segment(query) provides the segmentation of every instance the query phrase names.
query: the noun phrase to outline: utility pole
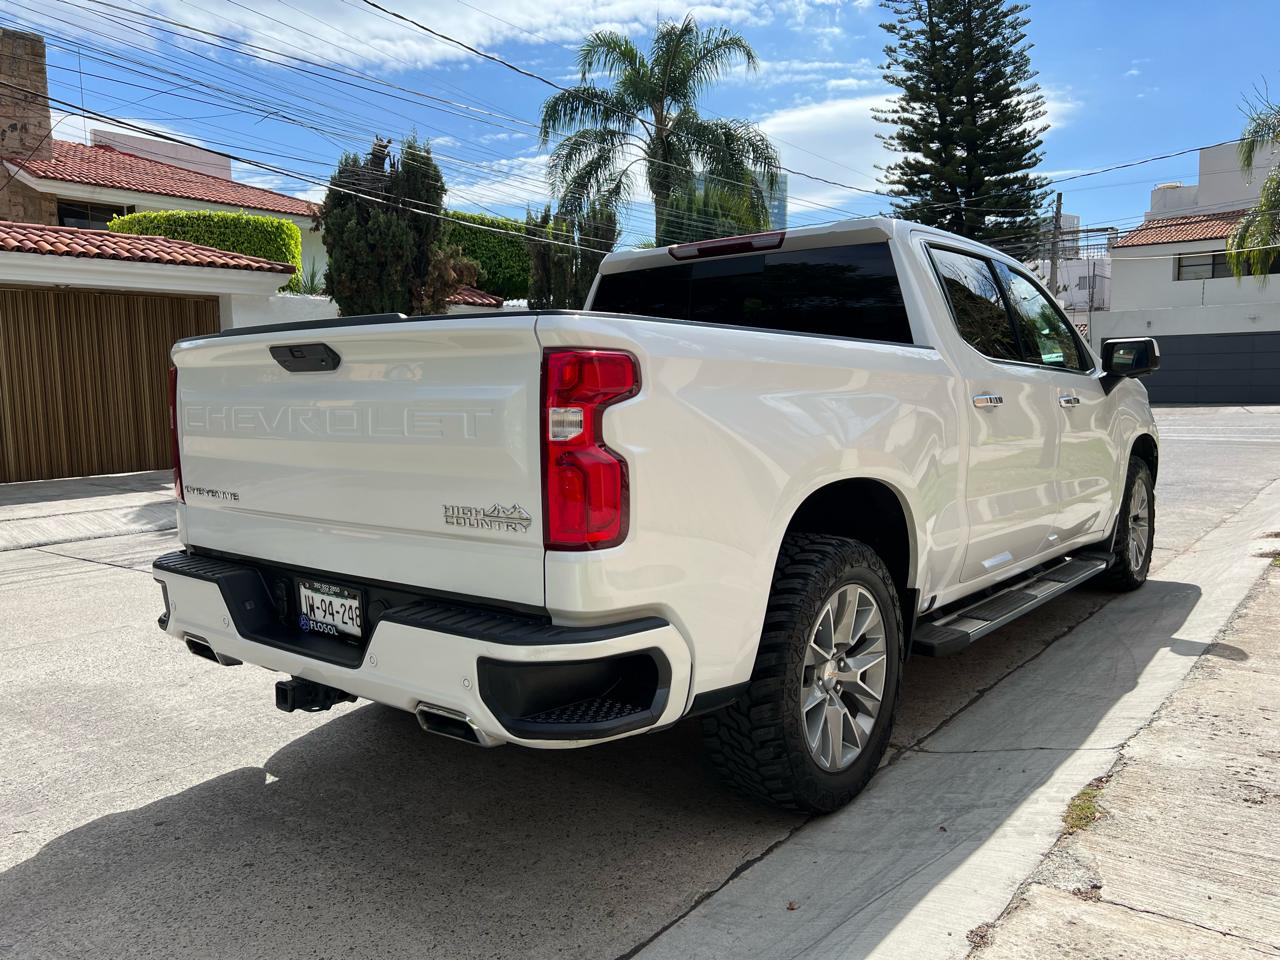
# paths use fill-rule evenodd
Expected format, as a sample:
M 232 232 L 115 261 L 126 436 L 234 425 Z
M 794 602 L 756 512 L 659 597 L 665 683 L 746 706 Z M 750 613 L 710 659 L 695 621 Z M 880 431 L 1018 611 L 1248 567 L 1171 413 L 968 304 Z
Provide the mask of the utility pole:
M 1057 280 L 1058 276 L 1058 261 L 1062 224 L 1062 210 L 1063 196 L 1061 192 L 1057 192 L 1056 196 L 1054 217 L 1050 247 L 1049 283 L 1051 295 L 1056 299 L 1058 298 Z

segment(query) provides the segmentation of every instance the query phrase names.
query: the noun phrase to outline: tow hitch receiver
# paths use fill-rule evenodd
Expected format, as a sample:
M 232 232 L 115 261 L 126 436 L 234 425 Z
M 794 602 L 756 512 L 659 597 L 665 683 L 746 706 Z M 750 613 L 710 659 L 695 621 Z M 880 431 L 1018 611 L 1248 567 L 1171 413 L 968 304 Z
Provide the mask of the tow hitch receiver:
M 275 691 L 277 708 L 285 712 L 300 710 L 308 712 L 327 711 L 335 704 L 345 702 L 355 702 L 358 698 L 339 689 L 293 676 L 293 678 L 276 682 Z

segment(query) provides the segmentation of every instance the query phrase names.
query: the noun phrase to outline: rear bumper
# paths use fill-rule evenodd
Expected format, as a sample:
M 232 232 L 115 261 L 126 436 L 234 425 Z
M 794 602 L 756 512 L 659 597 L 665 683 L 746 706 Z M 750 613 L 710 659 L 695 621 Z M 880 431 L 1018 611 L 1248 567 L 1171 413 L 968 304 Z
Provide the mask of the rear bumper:
M 157 559 L 152 571 L 162 586 L 166 609 L 159 623 L 172 637 L 205 643 L 222 662 L 244 661 L 412 712 L 424 704 L 463 716 L 484 743 L 512 742 L 535 747 L 566 748 L 604 741 L 672 723 L 681 716 L 688 699 L 691 670 L 688 646 L 676 628 L 661 618 L 647 617 L 594 627 L 556 626 L 544 615 L 514 613 L 474 604 L 407 596 L 393 588 L 369 590 L 365 637 L 356 643 L 297 630 L 291 606 L 294 571 L 176 552 Z M 307 577 L 345 582 L 342 576 L 307 571 Z

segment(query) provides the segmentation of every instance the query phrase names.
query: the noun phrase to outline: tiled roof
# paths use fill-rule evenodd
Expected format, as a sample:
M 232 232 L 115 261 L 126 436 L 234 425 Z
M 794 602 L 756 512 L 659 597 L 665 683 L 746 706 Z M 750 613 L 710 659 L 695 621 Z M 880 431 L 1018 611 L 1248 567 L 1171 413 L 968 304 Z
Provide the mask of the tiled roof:
M 116 150 L 108 146 L 88 146 L 67 141 L 53 140 L 53 158 L 46 160 L 24 160 L 16 157 L 6 158 L 6 162 L 20 167 L 33 177 L 216 203 L 245 208 L 301 216 L 311 216 L 315 208 L 312 203 L 293 197 Z
M 1114 246 L 1124 247 L 1216 239 L 1224 239 L 1229 236 L 1237 223 L 1248 210 L 1237 210 L 1149 220 L 1122 237 Z
M 484 292 L 472 287 L 463 285 L 447 298 L 446 303 L 458 305 L 479 306 L 485 306 L 499 308 L 503 306 L 505 299 Z
M 122 234 L 105 231 L 0 221 L 0 253 L 10 252 L 202 267 L 234 269 L 290 274 L 294 271 L 293 265 L 220 250 L 170 238 Z

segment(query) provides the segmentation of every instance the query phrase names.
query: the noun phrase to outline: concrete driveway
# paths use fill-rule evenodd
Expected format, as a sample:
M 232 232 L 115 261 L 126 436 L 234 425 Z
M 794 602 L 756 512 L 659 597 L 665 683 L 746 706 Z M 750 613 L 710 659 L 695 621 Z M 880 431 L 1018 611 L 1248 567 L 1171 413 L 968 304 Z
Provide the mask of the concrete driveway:
M 109 537 L 0 552 L 0 837 L 0 957 L 379 957 L 500 958 L 961 956 L 967 929 L 995 918 L 1055 839 L 1066 798 L 1110 765 L 1121 744 L 1147 720 L 1232 613 L 1266 563 L 1252 539 L 1280 525 L 1280 409 L 1160 410 L 1163 434 L 1155 575 L 1142 591 L 1122 598 L 1089 589 L 1059 600 L 952 659 L 911 662 L 893 753 L 867 793 L 837 815 L 810 822 L 755 805 L 725 792 L 703 767 L 694 725 L 578 752 L 482 751 L 422 734 L 411 716 L 363 703 L 316 715 L 283 715 L 272 706 L 272 676 L 252 667 L 218 668 L 181 650 L 153 624 L 160 604 L 148 563 L 173 545 L 168 532 Z

